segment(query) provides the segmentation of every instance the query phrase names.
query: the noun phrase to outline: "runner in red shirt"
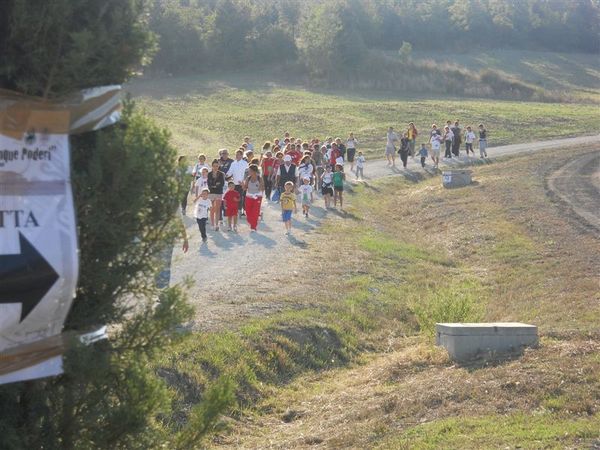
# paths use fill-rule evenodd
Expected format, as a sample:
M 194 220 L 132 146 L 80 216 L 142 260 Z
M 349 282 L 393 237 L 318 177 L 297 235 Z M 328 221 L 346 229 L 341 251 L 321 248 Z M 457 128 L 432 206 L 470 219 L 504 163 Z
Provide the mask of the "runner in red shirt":
M 302 150 L 302 146 L 299 144 L 295 145 L 295 147 L 292 143 L 290 150 L 286 153 L 292 157 L 292 163 L 296 165 L 298 165 L 301 160 L 303 156 Z
M 337 163 L 336 161 L 338 157 L 341 157 L 341 153 L 336 143 L 334 141 L 331 145 L 330 160 L 329 162 L 332 167 L 335 167 Z
M 272 155 L 272 151 L 268 150 L 263 157 L 261 164 L 262 173 L 264 184 L 266 198 L 270 200 L 272 190 L 273 176 L 274 171 L 275 159 Z
M 229 231 L 237 231 L 238 209 L 241 196 L 240 196 L 239 192 L 235 190 L 235 184 L 231 180 L 228 184 L 228 190 L 223 196 L 225 207 L 225 215 L 227 219 Z

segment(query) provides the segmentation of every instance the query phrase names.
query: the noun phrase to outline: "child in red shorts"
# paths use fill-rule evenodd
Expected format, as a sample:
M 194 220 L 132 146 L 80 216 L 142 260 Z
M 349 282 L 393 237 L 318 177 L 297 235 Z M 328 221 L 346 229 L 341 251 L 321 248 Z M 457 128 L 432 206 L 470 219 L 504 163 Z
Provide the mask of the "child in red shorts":
M 225 206 L 225 216 L 227 217 L 228 227 L 229 231 L 237 231 L 238 211 L 240 196 L 239 192 L 235 190 L 235 183 L 231 181 L 228 184 L 228 189 L 223 198 Z

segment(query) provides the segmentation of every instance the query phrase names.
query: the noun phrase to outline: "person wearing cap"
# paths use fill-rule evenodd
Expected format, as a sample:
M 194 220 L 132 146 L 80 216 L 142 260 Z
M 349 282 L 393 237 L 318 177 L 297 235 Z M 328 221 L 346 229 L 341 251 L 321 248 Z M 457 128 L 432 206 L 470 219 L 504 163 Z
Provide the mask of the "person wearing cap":
M 313 196 L 313 188 L 310 184 L 310 178 L 306 176 L 302 178 L 302 184 L 298 187 L 300 195 L 302 207 L 302 211 L 305 217 L 308 218 L 310 206 L 314 199 Z
M 239 208 L 241 212 L 241 216 L 245 216 L 244 207 L 244 194 L 243 185 L 245 178 L 246 171 L 249 166 L 248 162 L 243 159 L 243 152 L 240 148 L 236 153 L 236 160 L 232 162 L 230 167 L 227 173 L 227 177 L 233 181 L 235 185 L 235 190 L 240 193 L 240 203 Z
M 297 173 L 297 167 L 292 162 L 292 157 L 289 155 L 284 155 L 283 160 L 283 164 L 279 166 L 279 170 L 276 176 L 276 185 L 282 193 L 285 190 L 284 187 L 287 182 L 292 182 L 296 187 L 298 174 Z

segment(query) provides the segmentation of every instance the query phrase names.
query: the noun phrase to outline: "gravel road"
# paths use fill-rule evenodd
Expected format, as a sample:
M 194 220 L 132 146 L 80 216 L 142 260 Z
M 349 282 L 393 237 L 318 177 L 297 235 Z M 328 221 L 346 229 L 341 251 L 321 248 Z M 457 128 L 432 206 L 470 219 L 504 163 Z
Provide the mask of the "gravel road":
M 548 178 L 548 188 L 570 208 L 574 212 L 583 220 L 598 231 L 600 231 L 600 151 L 596 151 L 578 157 L 570 161 L 558 170 L 551 174 Z
M 342 221 L 346 215 L 338 210 L 324 210 L 322 198 L 317 197 L 308 220 L 300 214 L 294 216 L 292 236 L 286 236 L 281 222 L 279 205 L 263 201 L 263 219 L 259 224 L 257 233 L 251 233 L 243 217 L 237 233 L 222 231 L 208 231 L 208 244 L 202 244 L 194 218 L 183 217 L 190 241 L 190 250 L 186 255 L 178 248 L 174 249 L 171 268 L 171 283 L 178 283 L 188 277 L 195 283 L 188 293 L 191 302 L 196 305 L 197 317 L 191 328 L 198 329 L 214 329 L 245 318 L 261 316 L 290 306 L 279 294 L 281 287 L 289 277 L 297 277 L 303 273 L 303 259 L 307 252 L 324 244 L 323 239 L 319 234 L 319 225 L 328 216 Z M 572 206 L 575 211 L 597 226 L 599 222 L 598 189 L 600 181 L 598 167 L 600 152 L 575 159 L 556 173 L 551 182 L 558 195 Z M 600 143 L 600 135 L 487 148 L 490 159 L 554 148 Z M 435 173 L 430 165 L 423 171 L 416 157 L 406 169 L 388 167 L 386 161 L 380 160 L 367 162 L 364 172 L 367 181 L 387 176 L 405 176 L 416 180 Z M 440 163 L 440 170 L 471 163 L 480 159 L 463 157 Z M 349 183 L 355 183 L 353 174 L 346 174 Z M 188 207 L 189 214 L 193 213 L 193 207 Z

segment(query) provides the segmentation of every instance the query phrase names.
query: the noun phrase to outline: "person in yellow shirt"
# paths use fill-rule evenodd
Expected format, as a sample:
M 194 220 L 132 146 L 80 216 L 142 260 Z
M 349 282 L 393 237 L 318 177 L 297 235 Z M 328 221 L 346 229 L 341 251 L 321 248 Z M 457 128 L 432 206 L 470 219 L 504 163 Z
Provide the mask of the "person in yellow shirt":
M 297 212 L 296 197 L 293 191 L 294 189 L 294 183 L 290 181 L 287 181 L 284 186 L 285 191 L 281 194 L 280 198 L 280 202 L 282 211 L 282 219 L 284 223 L 286 230 L 287 235 L 291 234 L 291 230 L 292 224 L 291 220 L 292 218 L 292 211 Z

